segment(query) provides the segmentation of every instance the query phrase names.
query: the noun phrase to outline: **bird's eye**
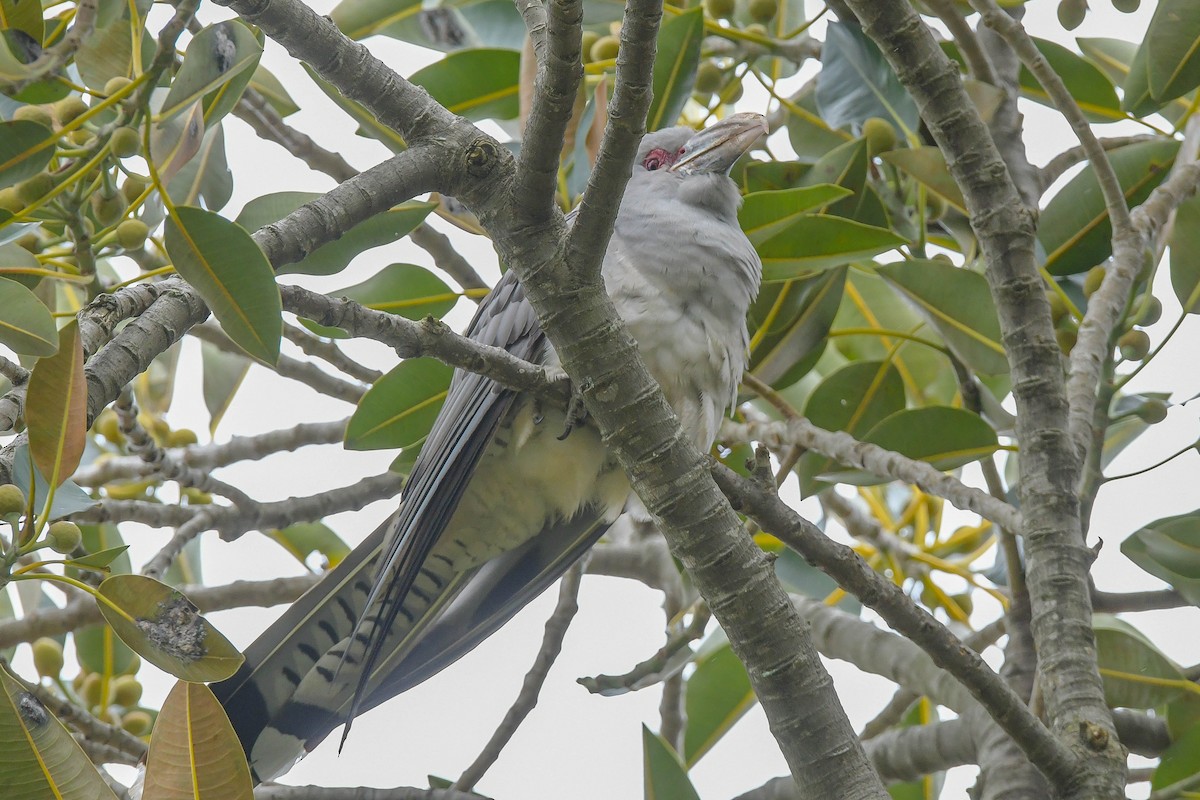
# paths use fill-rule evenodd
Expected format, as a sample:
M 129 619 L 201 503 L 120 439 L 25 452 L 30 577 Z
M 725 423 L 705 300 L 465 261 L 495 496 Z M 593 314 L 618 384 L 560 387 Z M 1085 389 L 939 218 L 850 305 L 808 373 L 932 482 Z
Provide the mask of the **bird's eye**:
M 672 163 L 674 159 L 673 155 L 667 151 L 661 148 L 655 148 L 648 153 L 643 161 L 642 166 L 649 171 L 657 170 Z

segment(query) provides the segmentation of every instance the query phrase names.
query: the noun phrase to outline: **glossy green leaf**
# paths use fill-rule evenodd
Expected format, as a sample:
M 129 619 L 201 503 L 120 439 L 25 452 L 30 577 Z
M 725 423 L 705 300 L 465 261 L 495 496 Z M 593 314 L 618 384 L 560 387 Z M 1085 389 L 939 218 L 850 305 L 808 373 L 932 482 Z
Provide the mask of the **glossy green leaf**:
M 789 593 L 802 595 L 821 602 L 839 588 L 836 582 L 825 573 L 807 562 L 799 553 L 785 546 L 778 551 L 775 563 L 775 572 L 781 584 Z M 861 614 L 862 603 L 854 596 L 844 592 L 834 607 L 855 615 Z
M 307 565 L 307 559 L 315 552 L 324 558 L 327 568 L 334 568 L 350 551 L 350 547 L 328 526 L 319 522 L 294 524 L 284 529 L 274 529 L 267 532 L 268 536 L 278 543 L 301 563 Z
M 364 282 L 342 289 L 329 292 L 330 296 L 353 300 L 369 308 L 395 314 L 413 320 L 421 319 L 427 316 L 442 318 L 456 303 L 460 295 L 438 277 L 423 267 L 409 264 L 391 264 Z M 304 320 L 305 325 L 320 335 L 335 338 L 344 338 L 347 334 L 340 329 L 321 325 Z
M 93 570 L 104 570 L 118 558 L 128 550 L 128 544 L 116 547 L 109 548 L 80 557 L 71 559 L 68 563 L 72 566 Z
M 155 723 L 147 759 L 143 795 L 144 800 L 253 800 L 253 782 L 243 749 L 220 703 L 206 685 L 180 681 L 170 692 Z
M 810 170 L 812 165 L 797 161 L 769 161 L 743 160 L 736 163 L 731 171 L 731 175 L 739 184 L 745 194 L 788 189 L 796 187 L 805 174 Z
M 1125 539 L 1121 545 L 1121 551 L 1142 569 L 1167 582 L 1192 604 L 1200 606 L 1200 510 L 1185 514 L 1158 519 L 1144 526 Z
M 1195 3 L 1190 0 L 1158 0 L 1147 33 L 1139 50 L 1146 50 L 1146 67 L 1150 95 L 1160 103 L 1179 97 L 1200 85 L 1200 18 Z
M 111 676 L 127 673 L 135 663 L 135 652 L 119 638 L 110 626 L 104 623 L 95 623 L 80 628 L 73 632 L 77 659 L 82 669 L 99 674 Z
M 803 414 L 814 424 L 827 430 L 841 431 L 860 437 L 892 414 L 905 408 L 905 389 L 901 375 L 893 364 L 881 361 L 859 360 L 845 365 L 826 376 L 810 394 L 803 408 Z M 819 490 L 816 477 L 838 467 L 831 459 L 814 451 L 803 453 L 795 468 L 801 482 L 802 491 L 807 495 Z
M 256 67 L 263 51 L 262 45 L 248 25 L 234 18 L 207 26 L 189 42 L 181 68 L 173 81 L 157 117 L 161 122 L 181 112 L 206 95 L 221 88 L 235 103 L 249 78 L 242 82 L 242 87 L 230 90 L 230 82 L 243 71 L 252 70 Z M 226 98 L 212 100 L 228 111 L 233 105 Z M 219 118 L 218 113 L 205 116 L 210 123 Z
M 47 128 L 35 122 L 27 120 L 0 122 L 0 189 L 14 185 L 42 172 L 46 167 L 55 151 L 54 144 L 57 137 Z
M 209 433 L 214 432 L 231 404 L 251 365 L 250 360 L 238 354 L 225 351 L 213 344 L 201 341 L 202 393 L 205 405 L 209 415 Z
M 274 364 L 278 357 L 282 326 L 281 299 L 271 266 L 255 242 L 244 229 L 212 212 L 192 207 L 178 207 L 166 223 L 165 246 L 177 272 L 200 293 L 230 338 L 251 356 L 267 364 Z
M 646 130 L 653 131 L 675 125 L 692 90 L 700 56 L 700 47 L 704 31 L 703 9 L 698 6 L 664 20 L 659 31 L 656 58 L 653 71 L 651 104 L 647 115 Z
M 330 17 L 340 30 L 350 38 L 358 40 L 374 34 L 380 34 L 408 41 L 413 41 L 406 33 L 406 27 L 419 32 L 418 18 L 422 9 L 422 0 L 342 0 L 331 12 Z
M 870 159 L 865 139 L 856 139 L 835 148 L 820 158 L 803 176 L 798 183 L 802 186 L 814 186 L 824 183 L 837 185 L 852 191 L 855 195 L 835 202 L 825 209 L 825 213 L 838 216 L 857 219 L 859 210 L 864 200 Z
M 799 92 L 783 102 L 788 112 L 787 123 L 788 138 L 798 158 L 815 160 L 837 147 L 854 138 L 850 133 L 832 127 L 821 117 L 816 98 L 816 82 L 808 82 Z M 798 5 L 789 3 L 788 8 Z
M 453 370 L 434 358 L 406 359 L 377 381 L 361 400 L 347 427 L 345 441 L 347 449 L 362 450 L 408 447 L 426 437 L 446 396 Z
M 853 190 L 830 184 L 818 184 L 813 186 L 773 191 L 763 191 L 746 195 L 738 215 L 740 225 L 752 244 L 759 244 L 784 230 L 806 212 L 825 206 L 834 201 L 853 194 Z
M 115 795 L 70 733 L 42 704 L 2 667 L 0 667 L 0 740 L 5 744 L 0 750 L 0 778 L 5 788 L 5 800 L 117 800 Z
M 481 48 L 453 52 L 433 64 L 418 71 L 410 77 L 410 81 L 425 88 L 434 99 L 454 114 L 461 115 L 473 121 L 488 119 L 515 119 L 519 113 L 518 90 L 520 53 L 516 50 Z
M 1047 254 L 1044 266 L 1052 275 L 1063 275 L 1083 272 L 1099 264 L 1111 255 L 1111 225 L 1094 171 L 1088 166 L 1052 198 L 1041 214 L 1038 235 Z M 1173 140 L 1156 139 L 1132 144 L 1109 152 L 1109 157 L 1130 207 L 1140 204 L 1165 177 L 1180 144 Z
M 728 644 L 696 661 L 695 670 L 687 680 L 685 688 L 685 702 L 687 723 L 683 755 L 686 767 L 690 768 L 755 704 L 756 698 L 745 669 Z
M 1151 779 L 1151 789 L 1163 793 L 1158 796 L 1186 798 L 1189 793 L 1186 789 L 1186 784 L 1179 786 L 1180 791 L 1176 794 L 1175 790 L 1168 788 L 1187 780 L 1200 773 L 1200 725 L 1194 725 L 1171 743 L 1170 747 L 1162 754 L 1160 762 Z
M 830 22 L 822 52 L 822 69 L 818 80 L 817 99 L 823 118 L 833 128 L 861 125 L 867 118 L 880 117 L 890 121 L 903 131 L 917 131 L 919 115 L 916 105 L 874 43 L 856 26 L 841 22 Z
M 0 0 L 0 29 L 17 30 L 22 31 L 39 44 L 43 44 L 44 32 L 44 26 L 41 7 L 40 3 L 23 2 L 23 0 Z
M 837 268 L 812 277 L 765 285 L 751 308 L 749 318 L 752 328 L 750 370 L 755 376 L 776 388 L 785 388 L 801 378 L 814 365 L 824 349 L 828 332 L 840 306 L 846 273 L 844 268 Z
M 300 109 L 281 82 L 276 76 L 260 63 L 256 67 L 251 76 L 248 87 L 261 95 L 280 117 L 286 118 Z
M 58 348 L 56 354 L 38 359 L 29 380 L 25 408 L 25 414 L 30 450 L 37 468 L 53 487 L 57 487 L 77 469 L 86 443 L 87 419 L 87 389 L 84 377 L 84 356 L 77 323 L 73 320 L 58 332 Z
M 129 77 L 132 73 L 133 38 L 131 34 L 131 25 L 128 19 L 118 19 L 98 29 L 90 36 L 84 37 L 75 57 L 75 64 L 85 85 L 92 89 L 101 90 L 112 77 Z M 140 40 L 142 66 L 148 65 L 152 62 L 155 50 L 155 42 L 149 32 L 143 28 Z
M 108 602 L 100 601 L 98 605 L 107 622 L 122 640 L 146 660 L 182 680 L 197 682 L 219 681 L 231 676 L 244 659 L 239 651 L 200 615 L 197 609 L 182 593 L 154 579 L 139 575 L 116 575 L 106 579 L 99 587 L 99 594 Z
M 1143 117 L 1158 112 L 1175 124 L 1190 112 L 1190 97 L 1176 98 L 1161 104 L 1151 96 L 1149 86 L 1148 53 L 1135 43 L 1109 38 L 1079 38 L 1077 41 L 1083 53 L 1117 84 L 1123 86 L 1122 109 L 1136 116 Z
M 30 457 L 27 444 L 21 443 L 14 448 L 12 474 L 12 482 L 23 490 L 27 497 L 32 493 L 40 502 L 48 496 L 49 488 L 45 478 L 36 470 L 31 470 Z M 94 507 L 98 502 L 73 482 L 67 480 L 60 485 L 56 491 L 48 519 L 52 521 Z
M 1171 248 L 1170 263 L 1170 277 L 1173 290 L 1183 310 L 1191 314 L 1200 314 L 1200 196 L 1193 196 L 1179 205 L 1168 243 Z
M 1001 340 L 1000 327 L 986 279 L 979 273 L 939 260 L 910 260 L 878 266 L 877 272 L 892 283 L 904 297 L 914 304 L 939 333 L 958 358 L 975 372 L 987 375 L 1007 374 L 1009 366 Z
M 1163 654 L 1139 631 L 1128 623 L 1114 616 L 1096 613 L 1093 618 L 1099 665 L 1104 685 L 1106 702 L 1110 707 L 1152 708 L 1169 702 L 1181 693 L 1186 680 L 1180 668 Z
M 996 451 L 998 443 L 995 431 L 978 415 L 963 409 L 944 406 L 929 406 L 921 408 L 904 409 L 889 416 L 868 431 L 862 440 L 915 459 L 928 462 L 936 469 L 949 470 L 982 458 Z M 823 480 L 862 485 L 884 482 L 883 478 L 859 471 L 836 469 L 819 477 Z
M 0 277 L 0 343 L 8 347 L 18 354 L 44 357 L 53 355 L 58 350 L 58 333 L 51 313 L 31 290 L 13 280 Z
M 700 800 L 688 777 L 686 769 L 679 756 L 670 745 L 643 725 L 642 730 L 644 769 L 644 800 Z
M 331 275 L 343 270 L 355 256 L 369 249 L 394 242 L 411 232 L 436 207 L 435 203 L 414 201 L 402 204 L 384 213 L 377 214 L 346 232 L 337 240 L 318 248 L 299 261 L 278 267 L 279 274 Z M 278 221 L 304 204 L 320 197 L 320 193 L 294 192 L 279 192 L 260 196 L 246 204 L 236 221 L 247 230 L 254 231 L 265 225 Z
M 1034 42 L 1053 70 L 1059 75 L 1071 96 L 1090 121 L 1101 123 L 1117 121 L 1125 118 L 1113 83 L 1101 69 L 1064 46 L 1048 40 L 1035 38 Z M 1020 73 L 1021 93 L 1045 105 L 1054 106 L 1042 85 L 1024 65 Z
M 35 289 L 43 278 L 36 273 L 43 269 L 34 254 L 17 244 L 13 243 L 0 244 L 0 278 L 14 281 L 31 290 Z M 0 320 L 4 317 L 4 310 L 10 307 L 0 297 Z M 3 337 L 3 322 L 0 321 L 0 337 Z
M 334 87 L 323 79 L 306 64 L 302 64 L 310 79 L 322 90 L 331 101 L 359 124 L 356 134 L 375 139 L 383 144 L 395 154 L 407 149 L 403 137 L 398 133 L 378 120 L 374 115 L 358 102 L 345 97 Z
M 763 264 L 763 280 L 768 282 L 792 279 L 812 271 L 836 267 L 857 259 L 873 256 L 901 246 L 907 241 L 888 230 L 837 217 L 823 216 L 807 216 L 797 219 L 787 230 L 756 246 Z
M 169 185 L 177 174 L 199 153 L 204 140 L 205 129 L 202 102 L 196 101 L 185 113 L 174 116 L 152 127 L 150 137 L 150 156 L 158 171 L 160 180 Z
M 880 158 L 887 163 L 892 164 L 962 213 L 967 214 L 965 201 L 956 183 L 950 174 L 941 150 L 935 146 L 921 146 L 921 147 L 892 150 L 881 154 Z

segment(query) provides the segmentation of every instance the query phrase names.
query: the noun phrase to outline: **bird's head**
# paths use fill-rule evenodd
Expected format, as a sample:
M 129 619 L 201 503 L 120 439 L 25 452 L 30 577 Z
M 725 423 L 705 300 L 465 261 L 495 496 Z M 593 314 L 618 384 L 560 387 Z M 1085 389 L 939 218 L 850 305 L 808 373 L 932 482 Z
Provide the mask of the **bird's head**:
M 642 140 L 636 163 L 642 169 L 650 172 L 662 170 L 680 176 L 703 175 L 727 175 L 736 160 L 748 150 L 751 145 L 767 132 L 766 120 L 760 113 L 742 112 L 730 116 L 707 128 L 697 131 L 682 126 L 657 131 L 646 135 Z

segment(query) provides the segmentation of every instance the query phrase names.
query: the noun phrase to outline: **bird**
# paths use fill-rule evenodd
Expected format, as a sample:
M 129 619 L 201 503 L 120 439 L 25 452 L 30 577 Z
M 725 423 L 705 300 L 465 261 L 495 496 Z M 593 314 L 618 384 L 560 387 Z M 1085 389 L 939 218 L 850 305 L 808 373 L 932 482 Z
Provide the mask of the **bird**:
M 279 777 L 341 724 L 416 685 L 464 655 L 548 587 L 597 540 L 624 510 L 649 518 L 594 424 L 571 411 L 505 388 L 477 374 L 458 370 L 402 493 L 400 509 L 305 594 L 245 650 L 245 661 L 234 676 L 212 686 L 243 746 L 256 782 Z M 601 266 L 603 285 L 692 443 L 705 453 L 712 447 L 722 418 L 733 404 L 750 348 L 745 318 L 761 284 L 761 261 L 737 222 L 741 196 L 728 172 L 768 129 L 763 115 L 743 111 L 698 131 L 680 125 L 643 136 Z M 479 306 L 466 335 L 477 342 L 504 348 L 517 357 L 555 369 L 561 365 L 513 271 L 509 269 Z

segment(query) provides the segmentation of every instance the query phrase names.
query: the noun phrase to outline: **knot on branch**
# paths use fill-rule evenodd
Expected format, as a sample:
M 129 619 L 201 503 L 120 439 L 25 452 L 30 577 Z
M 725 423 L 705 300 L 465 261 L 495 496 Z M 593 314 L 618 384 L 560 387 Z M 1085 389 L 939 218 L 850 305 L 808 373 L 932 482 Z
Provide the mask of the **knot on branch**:
M 479 179 L 486 178 L 500 161 L 500 149 L 496 143 L 489 138 L 479 137 L 465 151 L 465 165 L 468 172 L 472 177 Z

